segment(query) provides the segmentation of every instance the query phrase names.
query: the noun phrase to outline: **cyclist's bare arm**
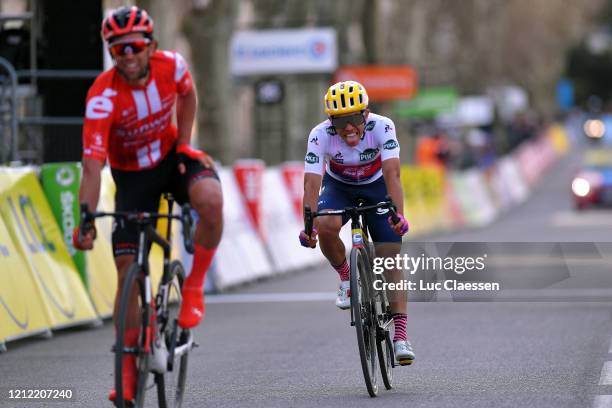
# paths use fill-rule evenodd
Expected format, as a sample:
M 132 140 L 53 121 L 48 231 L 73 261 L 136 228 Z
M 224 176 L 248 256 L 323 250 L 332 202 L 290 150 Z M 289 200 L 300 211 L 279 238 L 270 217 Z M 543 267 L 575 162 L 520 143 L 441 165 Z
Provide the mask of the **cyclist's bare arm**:
M 79 195 L 79 203 L 87 203 L 89 211 L 95 211 L 98 205 L 101 183 L 101 173 L 104 163 L 98 160 L 90 158 L 83 158 L 83 169 Z M 96 236 L 95 228 L 89 228 L 80 232 L 79 231 L 83 226 L 81 225 L 75 229 L 73 236 L 73 242 L 76 248 L 84 250 L 93 248 L 93 242 Z
M 403 191 L 400 179 L 400 160 L 396 158 L 390 158 L 382 162 L 382 167 L 383 175 L 388 194 L 390 195 L 393 202 L 397 208 L 396 210 L 399 215 L 403 214 Z
M 81 203 L 86 202 L 90 211 L 95 211 L 99 200 L 101 181 L 101 172 L 105 163 L 98 160 L 90 158 L 83 158 L 82 166 L 83 166 L 82 176 L 79 195 L 79 202 Z
M 319 193 L 322 181 L 322 176 L 318 174 L 312 173 L 304 173 L 304 187 L 303 206 L 309 205 L 312 211 L 317 211 L 318 201 L 319 197 Z
M 189 144 L 190 142 L 193 126 L 197 109 L 197 96 L 194 88 L 193 87 L 183 95 L 177 95 L 176 108 L 177 121 L 178 139 L 178 144 Z
M 177 122 L 178 138 L 177 145 L 190 146 L 191 135 L 197 110 L 197 98 L 195 89 L 193 87 L 185 93 L 177 95 L 176 108 Z M 208 155 L 196 149 L 189 147 L 189 156 L 200 161 L 202 165 L 208 168 L 215 168 L 214 160 Z M 180 173 L 184 173 L 185 169 L 183 164 L 179 164 Z

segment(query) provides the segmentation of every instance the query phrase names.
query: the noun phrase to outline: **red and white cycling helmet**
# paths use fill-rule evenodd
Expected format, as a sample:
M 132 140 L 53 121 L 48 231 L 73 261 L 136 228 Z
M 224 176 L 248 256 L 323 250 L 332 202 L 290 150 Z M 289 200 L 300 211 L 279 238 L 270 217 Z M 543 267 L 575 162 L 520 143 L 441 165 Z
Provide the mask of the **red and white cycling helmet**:
M 129 7 L 122 7 L 114 10 L 102 21 L 102 38 L 109 43 L 112 38 L 130 33 L 139 32 L 143 33 L 147 38 L 152 39 L 153 29 L 153 20 L 144 9 L 134 6 Z

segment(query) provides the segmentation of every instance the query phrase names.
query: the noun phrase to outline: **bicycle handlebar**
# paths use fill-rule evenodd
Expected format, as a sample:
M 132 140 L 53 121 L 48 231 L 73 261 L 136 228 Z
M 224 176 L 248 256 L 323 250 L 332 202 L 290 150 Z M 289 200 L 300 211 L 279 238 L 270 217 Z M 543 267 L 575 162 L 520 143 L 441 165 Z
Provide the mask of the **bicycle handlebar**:
M 106 212 L 89 211 L 87 203 L 83 202 L 80 206 L 80 218 L 79 239 L 83 239 L 84 236 L 93 226 L 94 219 L 108 216 L 116 219 L 121 218 L 130 221 L 134 221 L 145 224 L 158 219 L 164 218 L 169 220 L 174 219 L 181 222 L 183 229 L 183 236 L 185 249 L 189 254 L 194 254 L 194 244 L 192 232 L 193 219 L 191 215 L 191 208 L 189 204 L 183 204 L 180 215 L 144 212 L 128 211 Z
M 386 200 L 377 204 L 368 206 L 346 207 L 342 210 L 332 210 L 320 212 L 313 212 L 308 204 L 304 206 L 304 217 L 305 233 L 310 237 L 313 227 L 314 218 L 321 216 L 343 215 L 348 214 L 359 214 L 371 210 L 381 208 L 385 208 L 389 209 L 391 215 L 391 219 L 394 224 L 397 224 L 400 220 L 397 214 L 396 206 L 394 204 L 390 196 L 386 195 L 385 199 Z

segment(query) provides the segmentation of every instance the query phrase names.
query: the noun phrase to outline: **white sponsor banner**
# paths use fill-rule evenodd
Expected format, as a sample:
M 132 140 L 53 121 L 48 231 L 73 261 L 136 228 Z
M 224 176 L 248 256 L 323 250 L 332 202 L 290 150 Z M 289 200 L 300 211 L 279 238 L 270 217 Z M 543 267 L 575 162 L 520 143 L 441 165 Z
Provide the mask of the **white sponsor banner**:
M 333 72 L 337 66 L 337 52 L 336 31 L 331 28 L 311 28 L 307 29 L 268 30 L 250 31 L 238 31 L 233 35 L 230 46 L 230 72 L 234 75 L 244 75 L 282 73 Z
M 468 96 L 460 99 L 458 103 L 456 111 L 441 115 L 438 119 L 441 125 L 452 126 L 481 126 L 491 124 L 494 118 L 494 104 L 492 99 L 487 96 Z

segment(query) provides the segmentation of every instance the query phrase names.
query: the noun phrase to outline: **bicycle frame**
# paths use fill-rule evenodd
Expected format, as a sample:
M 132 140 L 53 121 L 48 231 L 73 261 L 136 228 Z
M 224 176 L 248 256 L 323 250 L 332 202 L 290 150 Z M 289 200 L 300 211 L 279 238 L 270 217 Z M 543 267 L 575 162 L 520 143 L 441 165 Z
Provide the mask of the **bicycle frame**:
M 166 214 L 142 212 L 138 213 L 126 211 L 118 212 L 90 212 L 85 203 L 81 203 L 81 222 L 83 226 L 92 224 L 94 219 L 107 216 L 136 223 L 138 234 L 138 251 L 136 257 L 136 262 L 143 273 L 145 289 L 145 302 L 150 305 L 153 295 L 150 273 L 149 257 L 150 245 L 154 243 L 160 246 L 163 252 L 163 270 L 155 305 L 157 312 L 163 304 L 167 304 L 169 293 L 169 286 L 170 282 L 168 278 L 170 264 L 171 252 L 172 220 L 179 220 L 183 225 L 183 235 L 185 247 L 188 253 L 193 253 L 193 241 L 191 234 L 192 221 L 189 206 L 184 206 L 180 216 L 172 214 L 175 199 L 169 194 L 164 193 L 163 197 L 168 201 L 168 210 Z M 165 237 L 159 234 L 153 226 L 153 222 L 162 218 L 168 219 Z M 180 356 L 187 352 L 191 346 L 190 342 L 175 348 L 174 355 Z M 145 344 L 145 352 L 150 352 L 151 336 L 149 324 Z M 144 308 L 143 318 L 150 319 L 148 308 Z M 163 318 L 157 314 L 158 320 Z

